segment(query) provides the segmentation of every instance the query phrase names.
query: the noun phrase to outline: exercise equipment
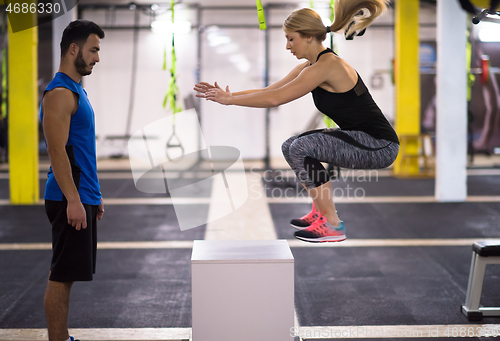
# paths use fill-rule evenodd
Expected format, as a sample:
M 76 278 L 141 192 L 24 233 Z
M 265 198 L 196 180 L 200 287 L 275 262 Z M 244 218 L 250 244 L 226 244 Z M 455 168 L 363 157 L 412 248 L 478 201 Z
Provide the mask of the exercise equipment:
M 471 3 L 475 6 L 481 8 L 487 8 L 488 6 L 498 8 L 500 8 L 500 4 L 499 2 L 489 0 L 470 0 Z M 496 2 L 496 6 L 495 3 L 495 2 Z
M 136 82 L 138 63 L 138 54 L 139 32 L 141 28 L 139 25 L 139 15 L 141 12 L 147 15 L 156 16 L 155 12 L 151 13 L 144 7 L 135 5 L 131 5 L 127 7 L 135 12 L 134 23 L 132 65 L 131 86 L 125 135 L 121 136 L 107 136 L 106 139 L 111 140 L 124 140 L 124 149 L 128 141 L 131 137 L 131 130 L 135 97 Z M 170 68 L 171 77 L 168 89 L 163 101 L 163 108 L 167 108 L 167 103 L 174 114 L 172 134 L 166 144 L 166 155 L 169 160 L 179 157 L 171 157 L 170 151 L 175 148 L 180 149 L 180 156 L 184 155 L 184 147 L 176 134 L 175 123 L 175 114 L 182 111 L 182 107 L 177 104 L 178 100 L 178 89 L 176 81 L 176 57 L 174 39 L 174 31 L 172 34 L 172 64 Z M 172 27 L 174 23 L 174 8 L 175 2 L 172 0 L 170 4 Z M 167 50 L 165 44 L 163 66 L 163 70 L 167 70 Z M 112 156 L 116 158 L 123 157 L 123 152 Z
M 180 157 L 184 156 L 184 148 L 179 138 L 176 134 L 175 123 L 175 115 L 182 110 L 181 106 L 177 104 L 178 94 L 179 91 L 176 80 L 176 62 L 175 41 L 174 22 L 175 24 L 174 0 L 171 0 L 170 7 L 171 12 L 172 34 L 172 52 L 171 50 L 172 61 L 170 69 L 170 74 L 171 76 L 169 86 L 163 102 L 163 107 L 166 108 L 168 104 L 173 113 L 172 133 L 166 144 L 166 156 L 171 161 L 174 159 L 181 159 L 177 157 L 171 157 L 169 152 L 173 149 L 180 149 L 181 154 Z M 164 51 L 164 60 L 163 69 L 166 70 L 166 48 Z
M 265 14 L 261 0 L 256 0 L 256 2 L 258 13 L 259 26 L 260 30 L 266 30 L 267 28 L 265 17 Z
M 473 244 L 473 250 L 466 298 L 466 302 L 461 306 L 461 310 L 464 315 L 466 315 L 469 321 L 478 321 L 482 320 L 483 316 L 500 316 L 500 307 L 480 307 L 480 302 L 486 265 L 491 264 L 500 264 L 500 240 L 495 240 L 491 241 L 478 241 Z
M 483 84 L 486 84 L 492 74 L 500 74 L 500 68 L 491 66 L 491 62 L 488 55 L 482 55 L 481 60 L 480 67 L 474 68 L 470 68 L 468 71 L 468 76 L 469 86 L 472 87 L 476 77 L 476 75 L 480 77 Z M 376 71 L 376 74 L 389 73 L 391 77 L 392 84 L 394 84 L 394 70 L 395 60 L 393 60 L 391 65 L 389 69 L 380 70 Z M 432 67 L 425 71 L 420 73 L 431 74 L 436 74 L 436 68 Z
M 496 15 L 500 16 L 500 0 L 459 0 L 460 3 L 463 9 L 473 15 L 472 22 L 476 25 L 488 15 Z
M 469 82 L 473 82 L 475 78 L 474 74 L 480 77 L 482 85 L 483 84 L 485 84 L 489 82 L 491 76 L 496 74 L 500 74 L 500 68 L 491 66 L 490 56 L 486 55 L 482 55 L 481 60 L 480 67 L 476 68 L 472 68 L 470 69 Z
M 334 17 L 335 17 L 334 10 L 334 1 L 336 0 L 331 0 L 330 3 L 330 7 L 331 11 L 330 20 L 333 25 Z
M 250 341 L 261 340 L 284 341 L 292 340 L 291 333 L 294 323 L 294 257 L 286 240 L 195 240 L 193 244 L 191 263 L 192 320 L 192 341 Z
M 482 7 L 485 8 L 480 14 L 472 19 L 473 24 L 477 24 L 485 17 L 489 14 L 492 15 L 500 15 L 500 12 L 497 11 L 499 7 L 500 3 L 500 0 L 491 0 L 488 8 L 485 3 L 484 5 L 484 1 L 474 1 L 477 3 L 483 3 Z
M 125 135 L 109 135 L 105 137 L 106 140 L 113 141 L 122 140 L 122 151 L 114 154 L 109 157 L 114 158 L 121 158 L 125 155 L 124 151 L 127 147 L 128 142 L 131 137 L 131 128 L 133 116 L 133 112 L 135 99 L 138 58 L 139 27 L 139 11 L 136 7 L 134 10 L 134 17 L 132 47 L 132 63 L 131 78 L 129 94 L 129 101 L 127 117 L 125 131 Z M 108 15 L 106 11 L 105 17 L 107 26 L 108 22 L 108 18 L 111 18 L 111 25 L 115 20 L 115 15 Z
M 488 55 L 482 55 L 481 58 L 481 83 L 483 84 L 487 84 L 488 81 L 490 76 L 490 59 Z
M 328 128 L 332 128 L 336 127 L 336 125 L 334 121 L 329 117 L 325 115 L 324 116 L 323 118 L 325 123 Z M 330 7 L 331 11 L 330 20 L 332 24 L 333 22 L 335 17 L 334 8 L 334 0 L 331 0 L 330 3 Z M 330 34 L 330 42 L 331 48 L 336 54 L 336 47 L 334 44 L 333 38 L 333 34 Z

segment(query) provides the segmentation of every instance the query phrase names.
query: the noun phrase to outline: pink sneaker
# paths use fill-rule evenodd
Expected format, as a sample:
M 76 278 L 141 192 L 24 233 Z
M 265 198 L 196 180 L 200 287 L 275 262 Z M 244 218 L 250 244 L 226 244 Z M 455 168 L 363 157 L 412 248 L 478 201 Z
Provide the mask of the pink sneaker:
M 314 204 L 313 202 L 311 212 L 310 212 L 306 215 L 298 219 L 292 219 L 290 222 L 291 226 L 298 230 L 302 230 L 307 228 L 314 222 L 319 218 L 319 214 L 316 209 Z
M 298 239 L 309 242 L 337 242 L 342 241 L 346 239 L 345 230 L 345 226 L 343 221 L 341 221 L 339 227 L 335 227 L 328 223 L 324 216 L 320 216 L 315 222 L 311 224 L 308 228 L 295 232 L 294 236 Z

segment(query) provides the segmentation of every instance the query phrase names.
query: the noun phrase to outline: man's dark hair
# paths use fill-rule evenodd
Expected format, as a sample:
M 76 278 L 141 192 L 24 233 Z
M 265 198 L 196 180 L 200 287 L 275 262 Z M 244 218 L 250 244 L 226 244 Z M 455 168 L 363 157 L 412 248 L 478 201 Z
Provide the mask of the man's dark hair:
M 79 47 L 83 47 L 88 38 L 91 34 L 96 34 L 100 39 L 104 38 L 105 34 L 104 32 L 98 25 L 91 21 L 83 20 L 76 20 L 72 22 L 65 28 L 60 45 L 61 49 L 61 56 L 65 55 L 69 49 L 69 48 L 72 43 L 76 43 Z

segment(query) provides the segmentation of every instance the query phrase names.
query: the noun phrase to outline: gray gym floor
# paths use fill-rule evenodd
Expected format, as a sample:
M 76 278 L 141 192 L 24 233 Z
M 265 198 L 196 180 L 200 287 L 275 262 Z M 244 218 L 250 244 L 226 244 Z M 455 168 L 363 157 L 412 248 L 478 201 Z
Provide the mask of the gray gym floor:
M 367 332 L 378 333 L 375 329 L 368 331 L 366 326 L 379 326 L 378 332 L 386 328 L 411 330 L 412 326 L 420 328 L 427 327 L 429 332 L 417 338 L 406 336 L 407 340 L 440 339 L 429 334 L 435 326 L 449 326 L 451 335 L 453 328 L 481 328 L 485 325 L 500 329 L 500 318 L 485 318 L 480 322 L 469 322 L 459 309 L 464 302 L 472 252 L 471 245 L 474 239 L 500 238 L 500 169 L 490 168 L 485 175 L 468 175 L 469 201 L 462 203 L 439 203 L 428 199 L 433 196 L 434 183 L 432 179 L 397 179 L 390 176 L 381 176 L 375 181 L 361 181 L 351 178 L 334 182 L 335 188 L 363 188 L 365 195 L 361 201 L 339 201 L 337 208 L 347 227 L 347 242 L 324 245 L 303 243 L 292 238 L 294 230 L 287 224 L 291 218 L 307 213 L 311 206 L 299 195 L 294 177 L 281 181 L 262 180 L 277 239 L 288 239 L 295 259 L 295 301 L 298 323 L 303 328 L 303 340 L 336 338 L 333 327 L 345 332 L 351 330 L 350 339 L 366 339 Z M 102 246 L 98 251 L 97 273 L 93 282 L 75 284 L 72 292 L 69 328 L 103 329 L 108 328 L 191 328 L 190 241 L 204 239 L 207 225 L 181 232 L 172 204 L 153 202 L 166 195 L 147 195 L 136 190 L 132 179 L 123 176 L 123 170 L 109 171 L 100 180 L 104 197 L 107 201 L 105 217 L 99 224 L 99 240 Z M 43 295 L 50 262 L 50 227 L 41 204 L 33 206 L 12 206 L 3 201 L 0 211 L 0 333 L 12 330 L 44 329 Z M 500 266 L 487 266 L 482 302 L 486 306 L 500 306 Z M 8 198 L 8 173 L 0 173 L 0 200 Z M 209 214 L 209 203 L 191 203 L 193 214 L 204 216 Z M 290 188 L 297 200 L 279 200 L 276 188 L 283 190 Z M 211 188 L 208 184 L 196 196 L 210 198 Z M 399 337 L 377 334 L 370 337 L 387 340 L 405 337 L 402 333 Z M 130 204 L 113 203 L 114 199 L 129 198 Z M 322 333 L 313 334 L 313 327 L 322 327 Z M 41 171 L 42 192 L 45 174 Z M 164 245 L 163 241 L 179 242 Z M 145 247 L 141 242 L 153 242 Z

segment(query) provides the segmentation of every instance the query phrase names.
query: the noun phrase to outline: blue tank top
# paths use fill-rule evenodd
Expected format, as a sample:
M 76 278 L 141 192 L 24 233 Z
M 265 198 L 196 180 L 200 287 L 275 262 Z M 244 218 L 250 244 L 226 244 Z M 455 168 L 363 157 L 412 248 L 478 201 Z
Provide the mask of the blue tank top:
M 78 108 L 71 118 L 69 134 L 66 149 L 71 165 L 73 178 L 79 193 L 82 204 L 99 205 L 101 197 L 99 182 L 97 176 L 97 170 L 95 132 L 95 118 L 93 109 L 88 99 L 86 91 L 82 87 L 81 83 L 77 83 L 64 73 L 58 72 L 45 90 L 44 93 L 58 87 L 63 87 L 68 89 L 78 95 Z M 49 169 L 45 190 L 44 199 L 48 200 L 63 201 L 63 194 L 53 174 L 52 168 Z M 40 119 L 43 120 L 42 104 L 40 107 Z

